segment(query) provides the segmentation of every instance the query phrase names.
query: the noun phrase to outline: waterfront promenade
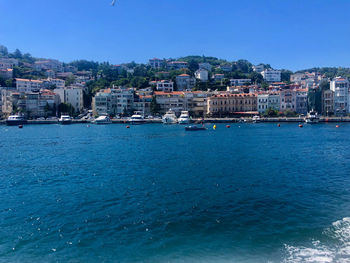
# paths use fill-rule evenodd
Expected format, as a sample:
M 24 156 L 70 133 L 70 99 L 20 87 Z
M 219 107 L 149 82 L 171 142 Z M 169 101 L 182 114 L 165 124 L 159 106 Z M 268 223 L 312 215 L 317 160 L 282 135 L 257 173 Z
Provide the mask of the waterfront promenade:
M 193 118 L 192 121 L 194 123 L 226 123 L 253 122 L 252 118 L 203 118 L 205 119 L 199 118 Z M 294 117 L 286 117 L 264 118 L 262 117 L 259 122 L 274 123 L 293 122 L 295 123 L 304 122 L 304 118 Z M 321 123 L 332 122 L 350 122 L 350 117 L 321 117 L 320 120 Z M 59 122 L 55 120 L 28 120 L 28 124 L 56 124 Z M 126 124 L 130 123 L 129 119 L 125 118 L 120 119 L 112 119 L 112 124 Z M 145 119 L 145 124 L 163 123 L 161 119 Z M 91 121 L 85 120 L 80 120 L 72 120 L 72 124 L 91 123 Z M 0 120 L 0 125 L 6 125 L 6 120 Z

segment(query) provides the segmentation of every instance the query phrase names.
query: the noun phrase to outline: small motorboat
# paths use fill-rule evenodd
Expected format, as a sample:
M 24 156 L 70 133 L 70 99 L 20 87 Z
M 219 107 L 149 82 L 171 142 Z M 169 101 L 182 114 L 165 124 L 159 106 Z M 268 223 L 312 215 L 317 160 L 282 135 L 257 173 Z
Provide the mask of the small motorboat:
M 187 111 L 182 111 L 180 116 L 178 120 L 178 123 L 181 124 L 188 124 L 190 123 L 190 119 L 189 112 Z
M 142 124 L 146 122 L 143 115 L 140 111 L 135 111 L 135 113 L 133 114 L 129 120 L 130 123 L 133 124 Z
M 307 124 L 314 124 L 319 123 L 320 119 L 316 111 L 312 110 L 313 111 L 310 111 L 307 115 L 304 120 Z
M 178 121 L 174 111 L 170 109 L 170 110 L 166 112 L 167 113 L 163 116 L 162 120 L 163 124 L 176 124 L 177 122 Z
M 71 117 L 68 115 L 61 115 L 60 120 L 59 118 L 59 123 L 63 125 L 71 124 L 72 122 L 72 117 Z
M 107 115 L 104 115 L 100 116 L 93 121 L 92 123 L 102 125 L 109 124 L 113 123 L 112 122 L 109 116 Z
M 187 131 L 195 131 L 206 130 L 208 129 L 204 126 L 190 125 L 192 126 L 186 126 L 185 129 Z
M 7 118 L 6 123 L 9 126 L 15 126 L 22 125 L 27 123 L 27 121 L 23 115 L 19 114 L 15 115 L 11 115 Z

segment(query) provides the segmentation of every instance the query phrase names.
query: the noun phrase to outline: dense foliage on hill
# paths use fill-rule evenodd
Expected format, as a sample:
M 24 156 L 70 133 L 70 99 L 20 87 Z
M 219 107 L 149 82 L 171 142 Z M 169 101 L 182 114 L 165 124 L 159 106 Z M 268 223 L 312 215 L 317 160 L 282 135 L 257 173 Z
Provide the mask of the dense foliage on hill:
M 63 63 L 63 66 L 73 66 L 79 71 L 90 71 L 93 79 L 87 83 L 89 90 L 89 94 L 85 94 L 90 97 L 100 89 L 116 86 L 123 86 L 139 88 L 144 88 L 149 87 L 149 82 L 162 79 L 169 79 L 175 82 L 177 76 L 181 74 L 186 73 L 192 76 L 199 66 L 198 63 L 208 63 L 212 65 L 212 70 L 209 74 L 209 79 L 216 74 L 224 74 L 225 80 L 218 82 L 212 81 L 205 83 L 197 82 L 195 89 L 200 90 L 213 89 L 224 90 L 229 83 L 229 79 L 246 78 L 252 79 L 252 82 L 267 87 L 267 85 L 264 81 L 262 75 L 253 71 L 253 64 L 246 60 L 242 59 L 235 61 L 230 61 L 208 56 L 191 56 L 181 57 L 175 60 L 188 62 L 188 69 L 174 70 L 165 67 L 161 69 L 153 69 L 147 64 L 138 64 L 134 62 L 126 63 L 119 66 L 112 65 L 107 62 L 99 62 L 84 60 L 76 60 L 69 63 Z M 4 46 L 0 45 L 0 57 L 16 58 L 19 62 L 18 67 L 15 67 L 13 72 L 14 78 L 20 78 L 37 79 L 46 77 L 45 72 L 36 70 L 30 65 L 41 59 L 33 57 L 28 53 L 23 53 L 17 49 L 12 53 Z M 314 68 L 303 70 L 297 72 L 311 72 L 316 71 L 326 75 L 329 79 L 337 76 L 341 76 L 350 78 L 350 68 L 322 67 L 324 68 Z M 289 82 L 290 76 L 293 72 L 289 70 L 282 70 L 281 76 L 282 81 Z M 12 80 L 4 80 L 0 78 L 0 85 L 4 86 L 13 84 Z M 225 71 L 219 66 L 232 67 L 230 72 Z M 67 84 L 73 83 L 74 78 L 65 80 Z M 271 68 L 270 64 L 262 64 L 266 68 Z

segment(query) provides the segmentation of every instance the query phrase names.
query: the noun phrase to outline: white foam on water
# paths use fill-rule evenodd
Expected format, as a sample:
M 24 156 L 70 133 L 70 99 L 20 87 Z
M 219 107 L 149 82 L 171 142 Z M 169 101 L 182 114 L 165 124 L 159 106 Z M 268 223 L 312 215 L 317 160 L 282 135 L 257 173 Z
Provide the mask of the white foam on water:
M 301 262 L 310 263 L 350 263 L 350 218 L 348 217 L 333 223 L 332 222 L 332 226 L 325 230 L 323 234 L 328 241 L 325 244 L 318 240 L 311 242 L 310 246 L 297 246 L 285 245 L 285 249 L 287 254 L 283 262 L 286 263 L 297 263 Z

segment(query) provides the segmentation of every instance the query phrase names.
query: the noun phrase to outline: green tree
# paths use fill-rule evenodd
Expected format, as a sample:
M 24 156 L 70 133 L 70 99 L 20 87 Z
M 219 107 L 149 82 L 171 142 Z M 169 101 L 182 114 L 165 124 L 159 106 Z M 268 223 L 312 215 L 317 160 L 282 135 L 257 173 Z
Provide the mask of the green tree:
M 7 56 L 8 54 L 8 50 L 6 46 L 0 45 L 0 56 Z
M 160 109 L 160 105 L 157 103 L 156 96 L 153 96 L 152 99 L 150 106 L 150 110 L 152 114 L 156 114 L 159 113 Z

